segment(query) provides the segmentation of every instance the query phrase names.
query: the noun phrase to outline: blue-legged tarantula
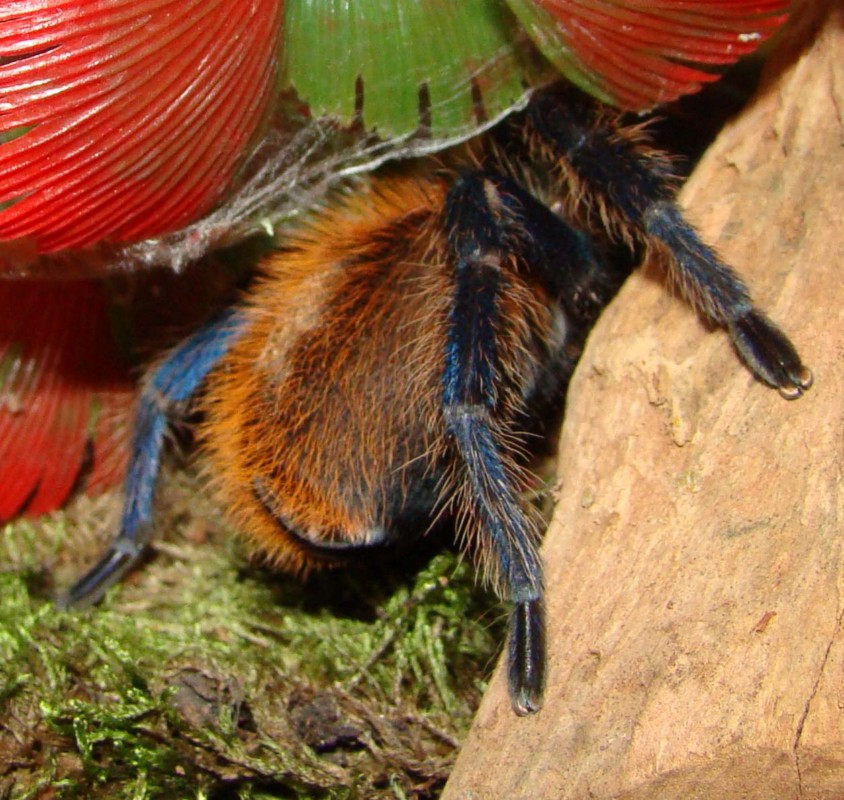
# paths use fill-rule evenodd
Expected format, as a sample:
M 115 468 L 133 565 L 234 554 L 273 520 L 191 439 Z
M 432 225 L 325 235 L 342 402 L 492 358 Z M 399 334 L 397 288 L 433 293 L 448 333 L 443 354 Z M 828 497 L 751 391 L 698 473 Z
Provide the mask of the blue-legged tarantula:
M 525 454 L 535 418 L 561 399 L 587 334 L 628 273 L 632 257 L 619 260 L 617 249 L 659 251 L 670 277 L 707 319 L 726 328 L 741 358 L 756 377 L 794 399 L 811 385 L 811 374 L 785 335 L 753 305 L 743 281 L 700 240 L 676 207 L 670 160 L 653 149 L 642 126 L 630 126 L 569 88 L 556 86 L 537 92 L 526 109 L 485 136 L 416 169 L 394 170 L 317 214 L 270 258 L 244 300 L 173 350 L 148 376 L 139 410 L 121 530 L 105 557 L 65 596 L 68 604 L 95 600 L 136 561 L 150 539 L 154 488 L 169 416 L 194 398 L 204 415 L 200 433 L 219 493 L 243 529 L 282 569 L 303 572 L 426 530 L 436 518 L 450 517 L 502 598 L 512 606 L 508 647 L 510 696 L 517 714 L 532 712 L 541 707 L 545 664 L 542 567 L 537 551 L 540 526 L 519 498 L 525 483 Z

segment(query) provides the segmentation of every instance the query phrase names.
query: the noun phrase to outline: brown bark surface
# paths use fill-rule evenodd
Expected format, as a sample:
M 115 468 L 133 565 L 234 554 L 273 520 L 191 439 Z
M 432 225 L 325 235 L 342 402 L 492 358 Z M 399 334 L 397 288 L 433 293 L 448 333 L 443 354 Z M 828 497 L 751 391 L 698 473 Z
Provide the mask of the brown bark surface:
M 493 798 L 844 798 L 844 565 L 842 561 L 844 401 L 844 2 L 821 0 L 800 11 L 768 68 L 767 79 L 753 104 L 723 131 L 684 190 L 681 203 L 706 239 L 746 276 L 757 302 L 788 331 L 816 378 L 807 396 L 789 404 L 742 369 L 725 333 L 711 330 L 647 270 L 630 280 L 596 329 L 574 380 L 561 447 L 559 504 L 544 547 L 548 599 L 550 664 L 545 709 L 531 718 L 513 716 L 499 668 L 444 794 L 446 800 Z

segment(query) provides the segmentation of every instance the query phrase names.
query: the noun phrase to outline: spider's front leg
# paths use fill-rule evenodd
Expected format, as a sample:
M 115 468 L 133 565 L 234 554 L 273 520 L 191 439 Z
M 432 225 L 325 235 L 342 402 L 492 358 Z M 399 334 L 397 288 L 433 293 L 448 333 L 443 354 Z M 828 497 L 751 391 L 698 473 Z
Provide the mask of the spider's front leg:
M 640 241 L 666 254 L 667 269 L 686 299 L 715 323 L 726 328 L 741 358 L 758 379 L 778 389 L 787 400 L 797 398 L 812 385 L 812 375 L 785 334 L 753 304 L 743 280 L 706 245 L 683 217 L 675 202 L 670 162 L 650 146 L 640 127 L 624 128 L 616 116 L 609 116 L 572 91 L 555 87 L 538 94 L 530 106 L 529 117 L 534 148 L 545 163 L 557 165 L 587 209 L 594 210 L 611 232 L 629 241 Z
M 57 601 L 59 607 L 86 606 L 98 602 L 109 588 L 118 582 L 141 558 L 151 539 L 154 489 L 160 471 L 161 457 L 170 418 L 187 404 L 206 377 L 242 331 L 242 322 L 234 312 L 229 311 L 222 314 L 173 350 L 148 376 L 138 402 L 120 526 L 118 534 L 100 560 Z

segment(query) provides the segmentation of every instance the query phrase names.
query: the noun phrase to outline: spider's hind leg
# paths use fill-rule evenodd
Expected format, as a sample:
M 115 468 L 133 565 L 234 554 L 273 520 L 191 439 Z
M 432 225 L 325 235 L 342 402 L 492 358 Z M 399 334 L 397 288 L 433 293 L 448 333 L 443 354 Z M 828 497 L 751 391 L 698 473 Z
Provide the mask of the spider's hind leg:
M 812 385 L 812 375 L 785 334 L 753 304 L 743 280 L 706 245 L 682 216 L 674 200 L 674 182 L 669 161 L 649 145 L 641 127 L 624 128 L 617 115 L 610 117 L 574 91 L 553 87 L 538 94 L 529 107 L 529 138 L 540 159 L 562 171 L 562 179 L 570 184 L 586 209 L 592 209 L 611 232 L 630 242 L 638 240 L 663 252 L 669 273 L 687 300 L 715 323 L 726 328 L 740 356 L 758 379 L 772 386 L 788 399 L 796 398 Z
M 242 331 L 243 323 L 235 312 L 225 312 L 198 331 L 171 352 L 149 375 L 139 399 L 131 448 L 120 528 L 114 540 L 98 562 L 63 595 L 56 602 L 62 608 L 90 605 L 99 601 L 110 587 L 116 583 L 141 559 L 152 535 L 153 498 L 170 417 L 187 403 L 222 356 Z

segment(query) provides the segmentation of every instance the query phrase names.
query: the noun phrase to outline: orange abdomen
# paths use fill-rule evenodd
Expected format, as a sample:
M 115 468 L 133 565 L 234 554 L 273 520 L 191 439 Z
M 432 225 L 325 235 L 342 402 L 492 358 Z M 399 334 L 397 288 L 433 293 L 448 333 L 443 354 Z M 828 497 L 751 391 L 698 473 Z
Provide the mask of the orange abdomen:
M 442 414 L 442 374 L 454 280 L 447 256 L 446 232 L 442 218 L 447 188 L 443 181 L 406 179 L 389 181 L 326 214 L 265 264 L 264 275 L 246 303 L 247 331 L 210 377 L 204 434 L 216 487 L 243 530 L 281 567 L 297 571 L 319 564 L 344 547 L 381 543 L 420 525 L 423 531 L 443 504 L 452 505 L 460 479 L 450 455 Z M 504 293 L 511 333 L 502 332 L 501 358 L 504 374 L 524 376 L 517 362 L 528 350 L 523 340 L 540 319 L 550 324 L 538 301 L 513 281 L 511 294 Z M 512 409 L 521 401 L 516 387 L 503 405 Z

